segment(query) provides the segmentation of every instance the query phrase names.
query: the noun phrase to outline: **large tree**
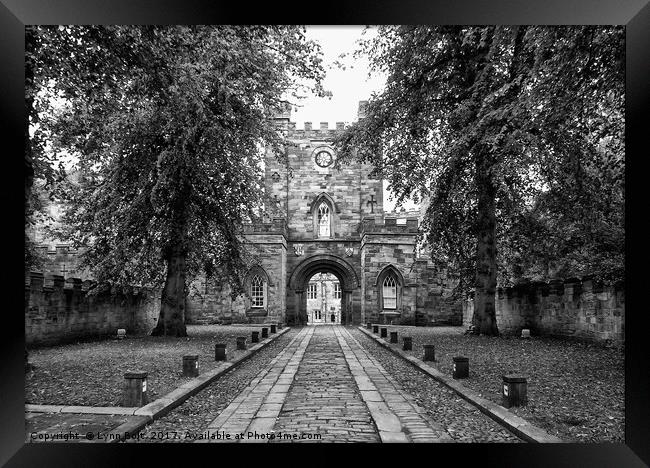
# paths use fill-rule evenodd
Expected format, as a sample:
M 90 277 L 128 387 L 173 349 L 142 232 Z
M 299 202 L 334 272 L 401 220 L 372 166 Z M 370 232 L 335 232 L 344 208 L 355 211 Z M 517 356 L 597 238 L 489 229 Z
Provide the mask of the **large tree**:
M 354 157 L 374 163 L 377 172 L 387 178 L 399 201 L 413 195 L 427 198 L 428 209 L 423 228 L 434 257 L 448 263 L 460 274 L 459 292 L 474 291 L 474 323 L 481 334 L 496 335 L 495 294 L 499 272 L 504 284 L 540 269 L 549 275 L 549 264 L 554 273 L 586 271 L 617 277 L 623 270 L 623 176 L 624 30 L 617 27 L 545 27 L 517 26 L 439 27 L 383 26 L 375 37 L 362 42 L 359 53 L 369 54 L 373 68 L 388 74 L 385 89 L 369 101 L 365 118 L 348 128 L 337 143 L 342 159 Z
M 210 276 L 220 271 L 230 281 L 234 292 L 241 292 L 241 275 L 246 262 L 240 238 L 242 224 L 260 200 L 261 161 L 264 146 L 282 154 L 282 135 L 272 123 L 272 116 L 308 88 L 323 93 L 320 82 L 323 72 L 317 44 L 305 39 L 304 30 L 298 27 L 175 26 L 171 27 L 108 27 L 90 35 L 83 27 L 62 28 L 63 42 L 74 45 L 71 60 L 78 66 L 79 79 L 66 89 L 64 103 L 47 124 L 55 149 L 77 156 L 75 181 L 58 192 L 67 207 L 61 235 L 85 247 L 84 264 L 90 266 L 97 280 L 117 284 L 162 286 L 160 319 L 152 333 L 185 337 L 185 302 L 188 280 L 201 271 Z M 107 59 L 85 60 L 88 50 L 105 54 Z

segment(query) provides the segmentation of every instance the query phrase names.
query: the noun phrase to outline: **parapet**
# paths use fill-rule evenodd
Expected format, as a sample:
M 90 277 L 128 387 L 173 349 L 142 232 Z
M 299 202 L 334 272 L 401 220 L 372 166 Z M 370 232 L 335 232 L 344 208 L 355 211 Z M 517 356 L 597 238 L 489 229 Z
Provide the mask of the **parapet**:
M 73 294 L 80 293 L 86 294 L 91 290 L 106 292 L 112 294 L 123 294 L 138 295 L 142 293 L 157 292 L 150 287 L 144 286 L 123 286 L 107 283 L 99 283 L 94 280 L 73 277 L 65 278 L 61 275 L 47 273 L 45 274 L 39 271 L 31 271 L 25 278 L 25 290 L 34 293 L 42 292 L 49 293 L 61 293 L 64 291 L 72 292 Z
M 296 122 L 289 122 L 287 128 L 288 131 L 287 138 L 294 139 L 320 139 L 324 140 L 333 139 L 345 129 L 345 122 L 336 122 L 335 128 L 329 128 L 329 122 L 320 122 L 319 128 L 313 128 L 312 122 L 304 122 L 304 129 L 296 129 Z
M 285 239 L 288 236 L 286 218 L 273 218 L 272 220 L 265 222 L 248 223 L 243 225 L 245 235 L 246 234 L 281 234 L 285 236 Z
M 86 291 L 92 288 L 97 282 L 90 280 L 83 280 L 80 278 L 64 278 L 64 276 L 49 273 L 45 274 L 39 271 L 31 271 L 29 275 L 25 279 L 25 288 L 34 291 L 44 290 L 51 291 L 61 290 Z
M 302 140 L 309 139 L 320 139 L 324 140 L 333 139 L 340 133 L 345 130 L 346 125 L 345 122 L 336 122 L 334 128 L 329 128 L 329 122 L 320 122 L 318 127 L 314 128 L 313 123 L 308 121 L 304 123 L 304 129 L 296 130 L 296 123 L 291 121 L 291 106 L 288 102 L 284 102 L 274 117 L 276 124 L 287 132 L 286 137 L 290 139 L 298 139 Z M 360 120 L 366 117 L 366 110 L 368 105 L 368 101 L 359 101 L 358 113 L 356 117 Z
M 382 221 L 381 217 L 377 218 L 373 217 L 365 217 L 360 225 L 359 223 L 358 232 L 362 235 L 372 233 L 394 233 L 417 234 L 419 230 L 418 224 L 419 222 L 417 217 L 409 217 L 405 218 L 405 223 L 400 222 L 398 225 L 399 218 L 386 218 Z
M 592 276 L 586 276 L 582 278 L 552 279 L 547 282 L 543 281 L 528 281 L 524 280 L 511 286 L 497 288 L 497 297 L 501 298 L 508 297 L 522 297 L 527 295 L 558 296 L 566 295 L 573 296 L 588 293 L 598 294 L 606 290 L 617 292 L 625 290 L 623 281 L 618 281 L 607 287 L 601 282 L 593 280 Z

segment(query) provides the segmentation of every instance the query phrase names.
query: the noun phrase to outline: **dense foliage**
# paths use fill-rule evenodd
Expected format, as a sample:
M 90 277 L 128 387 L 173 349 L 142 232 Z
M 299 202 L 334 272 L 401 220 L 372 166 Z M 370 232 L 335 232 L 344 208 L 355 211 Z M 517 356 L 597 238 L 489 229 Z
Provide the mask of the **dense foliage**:
M 619 27 L 478 26 L 474 27 L 381 26 L 376 37 L 363 41 L 357 53 L 369 55 L 374 68 L 389 75 L 385 89 L 369 101 L 365 118 L 349 128 L 337 144 L 342 157 L 356 157 L 374 164 L 377 172 L 387 178 L 399 201 L 411 195 L 429 202 L 423 229 L 434 258 L 447 263 L 460 275 L 459 292 L 475 291 L 475 321 L 482 333 L 498 334 L 494 317 L 494 294 L 498 279 L 503 286 L 527 277 L 531 279 L 591 274 L 604 279 L 620 279 L 623 275 L 624 230 L 624 29 Z
M 78 158 L 68 184 L 59 184 L 57 195 L 67 206 L 59 236 L 87 248 L 83 259 L 98 280 L 121 284 L 163 286 L 161 317 L 154 333 L 185 335 L 184 312 L 187 281 L 202 271 L 210 276 L 219 272 L 230 281 L 235 294 L 241 291 L 241 276 L 248 263 L 239 235 L 252 207 L 259 205 L 263 148 L 282 154 L 282 135 L 272 124 L 272 116 L 283 109 L 288 101 L 310 89 L 323 93 L 320 84 L 322 69 L 317 45 L 305 39 L 303 30 L 297 27 L 174 26 L 170 27 L 38 27 L 34 33 L 40 39 L 37 55 L 46 63 L 48 49 L 57 54 L 57 63 L 67 62 L 60 72 L 49 69 L 40 82 L 45 102 L 61 101 L 41 126 L 58 155 L 66 153 Z

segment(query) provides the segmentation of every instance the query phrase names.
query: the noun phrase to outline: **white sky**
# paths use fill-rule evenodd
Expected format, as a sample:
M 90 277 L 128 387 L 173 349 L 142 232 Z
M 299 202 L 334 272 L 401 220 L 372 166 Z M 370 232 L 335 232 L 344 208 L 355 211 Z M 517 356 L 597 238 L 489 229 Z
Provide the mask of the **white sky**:
M 372 37 L 375 33 L 374 29 L 369 30 L 362 36 L 365 26 L 307 26 L 307 38 L 320 43 L 323 54 L 323 64 L 326 71 L 326 76 L 323 82 L 324 89 L 332 92 L 331 98 L 320 98 L 312 95 L 301 101 L 299 108 L 292 110 L 291 121 L 296 122 L 296 129 L 304 129 L 304 122 L 312 122 L 312 128 L 319 128 L 321 122 L 329 122 L 329 128 L 335 128 L 335 122 L 344 122 L 348 123 L 356 121 L 359 101 L 368 100 L 373 92 L 381 92 L 385 83 L 386 75 L 374 73 L 369 77 L 369 61 L 365 58 L 353 59 L 352 54 L 358 47 L 357 41 L 362 38 Z M 390 199 L 390 193 L 387 189 L 387 182 L 384 181 L 384 211 L 392 211 L 396 206 Z M 407 202 L 403 207 L 408 210 L 416 207 L 413 203 Z M 341 69 L 334 62 L 342 62 L 346 69 Z M 343 59 L 339 56 L 344 53 L 349 55 Z
M 379 91 L 384 87 L 385 77 L 374 74 L 369 80 L 368 75 L 368 62 L 366 58 L 354 60 L 351 55 L 354 50 L 358 47 L 356 43 L 361 37 L 365 26 L 308 26 L 306 37 L 320 43 L 323 54 L 323 65 L 326 71 L 326 76 L 323 83 L 324 88 L 332 92 L 332 98 L 319 98 L 311 95 L 300 103 L 301 107 L 292 113 L 292 121 L 296 121 L 296 128 L 302 129 L 305 121 L 313 123 L 313 128 L 318 128 L 320 123 L 327 121 L 330 128 L 334 128 L 336 122 L 352 122 L 357 120 L 357 113 L 359 101 L 368 99 L 373 91 Z M 345 64 L 345 71 L 333 63 L 337 60 Z M 365 38 L 374 35 L 374 29 L 366 32 Z M 339 56 L 344 53 L 351 54 L 343 60 Z

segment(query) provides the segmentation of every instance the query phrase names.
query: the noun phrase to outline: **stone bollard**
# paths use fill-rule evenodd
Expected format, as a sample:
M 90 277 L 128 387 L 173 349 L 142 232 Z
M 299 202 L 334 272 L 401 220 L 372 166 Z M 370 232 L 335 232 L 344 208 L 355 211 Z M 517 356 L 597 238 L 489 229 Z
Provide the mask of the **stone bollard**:
M 276 325 L 275 324 L 271 324 L 270 327 L 270 333 L 274 334 L 277 333 Z
M 398 343 L 398 332 L 394 331 L 391 331 L 390 334 L 390 343 Z
M 502 403 L 504 407 L 509 408 L 513 406 L 525 406 L 527 403 L 527 378 L 523 376 L 514 374 L 510 374 L 503 376 L 503 382 Z
M 454 363 L 453 368 L 453 378 L 455 379 L 468 378 L 469 374 L 469 358 L 460 356 L 458 356 L 453 358 Z
M 267 327 L 263 327 L 261 337 L 263 338 L 267 338 L 268 336 L 268 329 Z
M 237 349 L 239 350 L 243 350 L 247 349 L 246 342 L 246 337 L 238 337 L 236 338 L 237 342 Z
M 259 331 L 253 331 L 252 334 L 251 342 L 254 343 L 258 343 L 259 341 Z
M 380 330 L 380 337 L 382 338 L 386 338 L 387 336 L 387 329 L 386 327 L 382 327 Z
M 120 340 L 124 339 L 126 336 L 126 329 L 118 329 L 117 332 L 117 338 Z
M 124 377 L 125 381 L 123 391 L 122 406 L 127 407 L 140 407 L 148 404 L 147 376 L 148 372 L 139 371 L 134 372 L 125 372 Z
M 412 337 L 403 337 L 403 350 L 412 350 Z
M 373 333 L 377 333 L 379 332 L 379 328 L 378 325 L 373 325 Z
M 530 329 L 522 329 L 521 334 L 521 338 L 527 339 L 531 338 L 530 331 Z
M 424 346 L 423 344 L 424 350 L 424 361 L 435 361 L 435 346 L 432 344 L 425 344 Z
M 199 374 L 199 368 L 198 355 L 184 355 L 182 361 L 183 377 L 197 377 Z
M 370 330 L 372 329 L 372 323 L 368 322 L 366 325 L 367 329 Z
M 226 360 L 226 344 L 215 344 L 215 361 L 222 361 Z M 237 339 L 238 341 L 238 349 L 245 349 L 245 339 L 246 338 L 242 337 L 244 341 L 243 348 L 239 348 L 239 338 Z

